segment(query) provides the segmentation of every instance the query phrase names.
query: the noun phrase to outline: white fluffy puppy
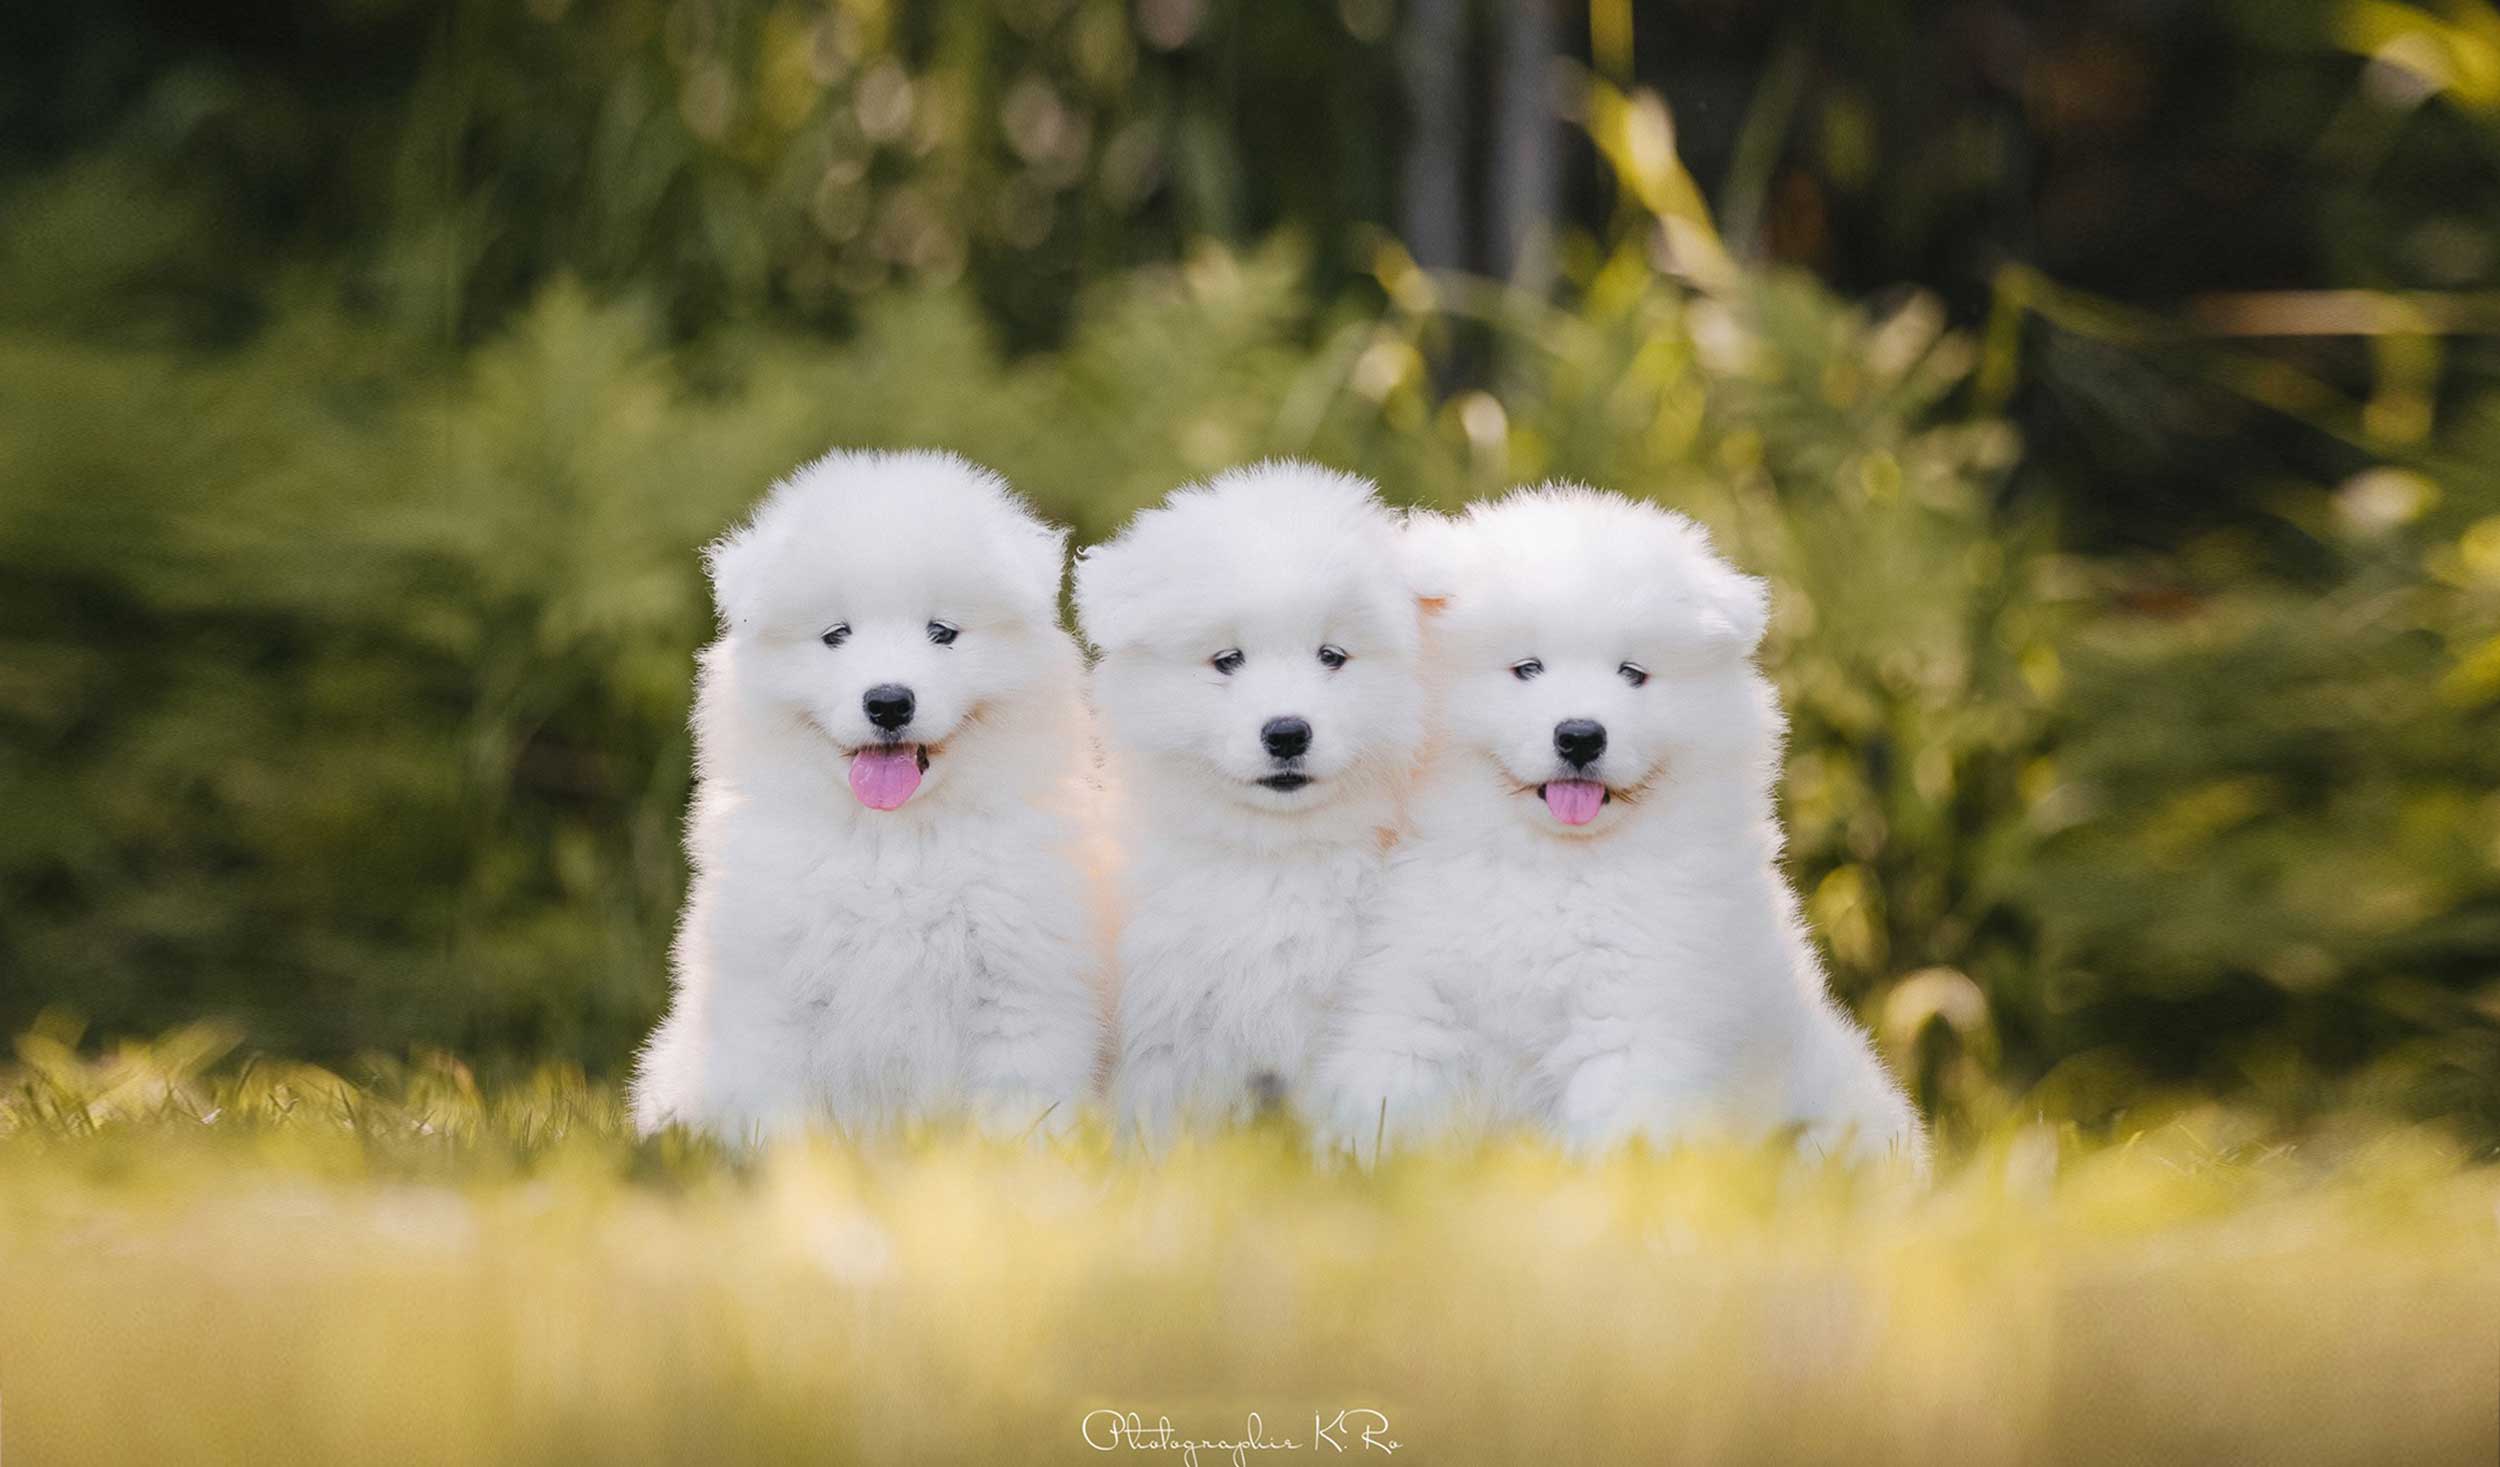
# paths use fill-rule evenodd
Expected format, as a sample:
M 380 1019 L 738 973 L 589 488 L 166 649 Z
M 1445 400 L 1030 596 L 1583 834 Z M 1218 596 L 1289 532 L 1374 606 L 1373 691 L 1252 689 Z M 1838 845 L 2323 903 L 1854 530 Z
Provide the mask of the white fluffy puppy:
M 1417 611 L 1398 557 L 1399 524 L 1364 481 L 1305 464 L 1268 462 L 1178 492 L 1079 561 L 1076 596 L 1086 637 L 1100 650 L 1094 685 L 1125 863 L 1112 1104 L 1125 1130 L 1156 1145 L 1184 1126 L 1213 1126 L 1303 1096 L 1315 1041 L 1359 940 L 1358 920 L 1381 864 L 1420 738 Z
M 1443 721 L 1413 798 L 1412 833 L 1391 860 L 1376 919 L 1322 1067 L 1322 1140 L 1370 1160 L 1377 1134 L 1392 1146 L 1462 1125 L 1540 1128 L 1583 1152 L 1702 1133 L 1756 1135 L 1798 1125 L 1809 1148 L 1924 1153 L 1920 1121 L 1853 1021 L 1834 1005 L 1780 866 L 1783 839 L 1772 805 L 1784 724 L 1774 691 L 1750 661 L 1766 623 L 1766 588 L 1716 558 L 1702 530 L 1678 515 L 1582 487 L 1548 486 L 1475 507 L 1464 519 L 1409 526 L 1449 599 L 1429 627 L 1428 673 Z
M 702 655 L 694 718 L 698 780 L 688 836 L 693 882 L 674 951 L 674 1004 L 640 1059 L 633 1111 L 645 1131 L 674 1121 L 735 1138 L 773 1134 L 814 1121 L 870 1131 L 931 1114 L 962 1114 L 1011 1130 L 1070 1119 L 1095 1084 L 1103 1036 L 1100 953 L 1077 853 L 1076 792 L 1088 762 L 1078 649 L 1056 622 L 1064 546 L 995 476 L 948 454 L 832 453 L 778 484 L 747 523 L 707 551 L 722 632 Z

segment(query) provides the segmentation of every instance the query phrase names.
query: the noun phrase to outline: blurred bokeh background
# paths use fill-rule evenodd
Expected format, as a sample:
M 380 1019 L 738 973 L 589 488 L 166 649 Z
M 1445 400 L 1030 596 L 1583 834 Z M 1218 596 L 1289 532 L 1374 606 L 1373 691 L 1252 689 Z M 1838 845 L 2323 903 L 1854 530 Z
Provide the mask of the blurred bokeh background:
M 566 1060 L 614 1077 L 659 1007 L 681 875 L 689 657 L 711 625 L 694 551 L 779 473 L 832 444 L 942 444 L 994 465 L 1090 539 L 1178 481 L 1260 453 L 1304 454 L 1373 476 L 1399 501 L 1443 505 L 1551 474 L 1581 477 L 1687 508 L 1779 589 L 1770 657 L 1796 720 L 1787 796 L 1796 875 L 1842 988 L 1951 1131 L 2037 1113 L 2094 1124 L 2202 1103 L 2292 1126 L 2352 1108 L 2450 1122 L 2478 1144 L 2500 1139 L 2500 20 L 2490 0 L 2071 0 L 2068 4 L 1552 0 L 437 0 L 94 0 L 0 15 L 0 1033 L 83 1020 L 90 1040 L 217 1018 L 249 1048 L 325 1061 L 440 1046 L 489 1067 Z

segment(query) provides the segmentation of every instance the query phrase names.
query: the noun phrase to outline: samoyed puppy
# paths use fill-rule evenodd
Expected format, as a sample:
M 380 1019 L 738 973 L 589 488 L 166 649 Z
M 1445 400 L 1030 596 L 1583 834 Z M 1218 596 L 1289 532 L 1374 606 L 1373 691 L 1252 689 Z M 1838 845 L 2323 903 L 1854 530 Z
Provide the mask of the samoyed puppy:
M 750 519 L 707 550 L 721 633 L 701 656 L 694 714 L 697 780 L 688 840 L 693 880 L 673 954 L 673 1005 L 641 1056 L 631 1100 L 644 1131 L 674 1122 L 733 1138 L 761 1138 L 815 1122 L 866 1132 L 934 1115 L 961 1115 L 1009 1131 L 1066 1124 L 1092 1093 L 1105 1040 L 1100 948 L 1080 858 L 1089 752 L 1079 651 L 1057 622 L 1064 544 L 995 476 L 950 454 L 835 452 L 778 484 Z
M 1701 528 L 1671 512 L 1581 487 L 1554 484 L 1409 529 L 1447 600 L 1427 626 L 1437 739 L 1413 794 L 1412 832 L 1390 860 L 1375 918 L 1321 1066 L 1322 1141 L 1363 1157 L 1456 1128 L 1536 1128 L 1583 1152 L 1703 1134 L 1749 1136 L 1797 1127 L 1808 1149 L 1924 1155 L 1921 1122 L 1852 1019 L 1834 1004 L 1780 865 L 1783 837 L 1772 806 L 1785 723 L 1773 689 L 1750 661 L 1767 619 L 1766 587 L 1717 558 Z
M 1277 462 L 1232 471 L 1174 494 L 1079 560 L 1075 595 L 1085 636 L 1099 651 L 1093 685 L 1122 856 L 1113 1111 L 1126 1134 L 1156 1147 L 1183 1129 L 1218 1126 L 1303 1097 L 1317 1036 L 1358 945 L 1359 921 L 1392 834 L 1421 737 L 1417 606 L 1400 567 L 1398 521 L 1364 481 L 1308 464 Z

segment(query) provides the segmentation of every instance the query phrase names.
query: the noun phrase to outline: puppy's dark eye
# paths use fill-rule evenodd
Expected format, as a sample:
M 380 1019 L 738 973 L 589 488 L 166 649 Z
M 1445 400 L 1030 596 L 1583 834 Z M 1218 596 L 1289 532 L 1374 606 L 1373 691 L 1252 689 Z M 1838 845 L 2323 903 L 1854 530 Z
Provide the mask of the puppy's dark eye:
M 1322 665 L 1332 671 L 1343 667 L 1348 661 L 1348 654 L 1342 649 L 1332 644 L 1322 646 L 1318 649 L 1317 656 Z
M 1229 676 L 1238 671 L 1246 662 L 1245 655 L 1238 649 L 1228 649 L 1215 655 L 1210 661 L 1210 665 L 1219 673 Z
M 953 644 L 960 634 L 960 628 L 942 620 L 932 620 L 927 624 L 926 631 L 929 640 L 936 645 L 945 646 Z
M 1544 670 L 1540 659 L 1529 658 L 1512 664 L 1509 670 L 1515 678 L 1523 682 L 1532 680 Z
M 1649 679 L 1648 671 L 1635 663 L 1627 661 L 1619 666 L 1618 672 L 1631 686 L 1637 688 L 1643 686 Z
M 847 624 L 837 624 L 823 633 L 821 637 L 822 643 L 828 647 L 839 647 L 849 638 L 851 630 Z

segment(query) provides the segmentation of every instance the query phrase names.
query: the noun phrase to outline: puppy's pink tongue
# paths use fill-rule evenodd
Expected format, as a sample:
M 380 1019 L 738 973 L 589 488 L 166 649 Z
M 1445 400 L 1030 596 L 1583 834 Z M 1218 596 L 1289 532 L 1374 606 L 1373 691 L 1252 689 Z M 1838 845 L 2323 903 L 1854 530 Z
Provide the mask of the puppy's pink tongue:
M 1593 820 L 1604 802 L 1605 788 L 1599 782 L 1581 780 L 1551 781 L 1543 787 L 1543 796 L 1553 816 L 1567 825 L 1578 826 Z
M 852 757 L 848 775 L 849 784 L 856 797 L 865 805 L 875 810 L 890 811 L 903 805 L 917 789 L 922 776 L 917 745 L 866 747 Z

